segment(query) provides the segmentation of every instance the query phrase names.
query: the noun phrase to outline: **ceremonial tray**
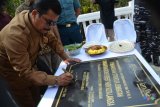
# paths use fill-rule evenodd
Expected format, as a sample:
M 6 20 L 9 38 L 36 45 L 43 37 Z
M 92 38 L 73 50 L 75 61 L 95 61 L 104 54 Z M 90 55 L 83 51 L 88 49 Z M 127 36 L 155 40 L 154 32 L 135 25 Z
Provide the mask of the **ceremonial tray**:
M 138 58 L 134 55 L 126 55 L 128 56 L 124 56 L 112 58 L 97 60 L 86 62 L 76 63 L 68 66 L 67 69 L 69 72 L 73 73 L 74 77 L 74 81 L 68 86 L 64 87 L 59 87 L 58 91 L 55 97 L 55 99 L 52 105 L 52 107 L 159 107 L 160 101 L 160 86 L 150 74 L 146 68 L 142 65 Z

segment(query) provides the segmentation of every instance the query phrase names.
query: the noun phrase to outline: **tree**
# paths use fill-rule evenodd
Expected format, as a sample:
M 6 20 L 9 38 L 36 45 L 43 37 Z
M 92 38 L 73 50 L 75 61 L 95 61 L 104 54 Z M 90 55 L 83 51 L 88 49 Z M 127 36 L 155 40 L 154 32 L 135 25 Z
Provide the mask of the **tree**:
M 15 11 L 18 6 L 23 2 L 25 1 L 23 0 L 8 0 L 7 3 L 6 7 L 6 11 L 13 17 L 15 15 Z
M 80 0 L 81 5 L 81 9 L 82 15 L 84 13 L 88 13 L 92 12 L 99 11 L 98 5 L 92 3 L 91 0 Z M 23 2 L 25 1 L 23 0 L 8 0 L 7 3 L 6 11 L 13 17 L 15 15 L 15 11 L 18 6 Z M 120 7 L 125 6 L 127 5 L 129 0 L 117 0 L 118 2 L 116 5 L 116 7 Z
M 98 5 L 96 5 L 90 2 L 92 1 L 89 0 L 80 0 L 81 8 L 81 13 L 83 14 L 84 13 L 88 13 L 96 11 L 100 10 L 98 9 Z
M 80 0 L 81 5 L 81 9 L 82 15 L 84 13 L 88 13 L 92 12 L 99 11 L 98 5 L 92 3 L 91 0 Z M 115 7 L 122 7 L 127 5 L 129 0 L 116 0 L 117 2 L 115 5 Z

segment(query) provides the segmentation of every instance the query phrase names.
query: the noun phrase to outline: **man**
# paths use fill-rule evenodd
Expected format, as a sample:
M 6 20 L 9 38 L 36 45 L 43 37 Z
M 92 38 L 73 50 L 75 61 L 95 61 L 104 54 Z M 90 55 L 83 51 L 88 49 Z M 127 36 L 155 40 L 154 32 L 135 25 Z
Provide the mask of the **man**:
M 151 17 L 152 15 L 151 21 L 152 19 L 153 23 L 157 29 L 159 33 L 160 31 L 160 25 L 159 20 L 160 16 L 159 12 L 160 8 L 160 1 L 158 0 L 140 0 L 146 2 L 147 6 L 151 12 Z
M 63 45 L 65 45 L 77 43 L 81 43 L 82 41 L 82 35 L 80 33 L 80 28 L 76 22 L 77 20 L 77 18 L 80 13 L 80 4 L 79 0 L 59 0 L 60 4 L 61 4 L 62 12 L 59 17 L 57 24 L 57 25 L 60 35 L 61 40 Z
M 72 74 L 68 73 L 61 74 L 60 76 L 47 75 L 46 73 L 41 71 L 37 71 L 34 67 L 37 56 L 42 45 L 45 44 L 49 45 L 66 63 L 68 63 L 72 61 L 81 61 L 77 59 L 72 59 L 68 57 L 64 50 L 59 44 L 60 44 L 57 40 L 52 34 L 53 34 L 50 30 L 51 28 L 55 23 L 58 18 L 58 16 L 61 12 L 61 8 L 59 2 L 56 0 L 37 0 L 32 6 L 29 11 L 24 11 L 19 14 L 16 15 L 11 21 L 0 33 L 0 76 L 1 76 L 6 79 L 9 85 L 10 90 L 11 88 L 11 93 L 15 99 L 15 100 L 20 107 L 35 107 L 39 100 L 40 99 L 38 91 L 38 86 L 47 85 L 57 85 L 64 86 L 69 84 L 73 77 Z
M 36 63 L 38 69 L 44 71 L 48 74 L 54 74 L 61 61 L 61 58 L 48 46 L 46 45 L 45 44 L 39 53 Z M 16 10 L 15 15 L 18 14 L 24 10 L 29 10 L 32 5 L 36 0 L 25 0 Z M 57 26 L 52 26 L 52 30 L 54 34 L 53 36 L 56 38 L 57 38 L 58 42 L 61 43 L 61 41 L 58 30 Z M 61 45 L 60 43 L 59 45 L 63 47 L 62 43 Z
M 115 15 L 114 8 L 115 0 L 93 0 L 93 3 L 95 3 L 99 4 L 100 10 L 100 14 L 101 20 L 104 25 L 107 37 L 108 37 L 109 41 L 114 41 L 115 39 L 115 37 L 113 29 L 113 24 L 115 19 Z
M 153 20 L 150 19 L 154 18 L 153 15 L 154 11 L 153 14 L 151 11 L 153 10 L 148 9 L 146 5 L 146 1 L 140 0 L 135 0 L 135 11 L 134 18 L 135 28 L 137 33 L 137 37 L 138 37 L 137 41 L 140 42 L 140 46 L 142 51 L 143 58 L 144 57 L 148 63 L 154 62 L 152 63 L 156 66 L 160 66 L 159 55 L 160 57 L 160 36 L 159 38 L 160 33 L 156 31 L 158 30 L 157 29 L 153 23 Z

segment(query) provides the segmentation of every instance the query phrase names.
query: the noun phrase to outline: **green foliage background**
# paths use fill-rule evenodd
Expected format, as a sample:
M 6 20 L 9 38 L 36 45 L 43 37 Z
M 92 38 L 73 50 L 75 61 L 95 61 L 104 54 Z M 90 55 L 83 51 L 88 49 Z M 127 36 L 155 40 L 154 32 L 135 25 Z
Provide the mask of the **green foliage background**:
M 23 2 L 25 1 L 23 0 L 7 0 L 6 11 L 12 16 L 14 16 L 16 8 Z
M 99 10 L 98 5 L 94 4 L 91 2 L 93 0 L 80 0 L 81 5 L 81 9 L 82 15 L 84 13 L 88 13 L 98 11 Z M 116 0 L 119 2 L 115 4 L 115 7 L 120 7 L 127 6 L 129 1 L 131 0 Z
M 81 9 L 82 15 L 84 13 L 88 13 L 96 11 L 100 10 L 98 8 L 98 7 L 99 6 L 92 3 L 91 4 L 91 0 L 80 0 L 81 5 Z M 6 11 L 12 16 L 14 16 L 16 8 L 23 2 L 25 1 L 23 0 L 8 0 L 7 3 Z M 116 7 L 119 7 L 126 6 L 129 0 L 117 0 L 119 1 L 116 5 Z

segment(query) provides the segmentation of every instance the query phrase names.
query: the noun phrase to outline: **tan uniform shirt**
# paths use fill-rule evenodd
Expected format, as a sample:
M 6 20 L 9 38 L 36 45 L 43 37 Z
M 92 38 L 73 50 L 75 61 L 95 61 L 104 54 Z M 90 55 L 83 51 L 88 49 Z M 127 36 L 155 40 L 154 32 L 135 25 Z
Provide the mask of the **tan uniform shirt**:
M 42 44 L 43 46 L 43 38 L 48 38 L 48 45 L 64 60 L 68 57 L 64 50 L 60 40 L 55 37 L 51 31 L 48 35 L 43 35 L 37 31 L 36 30 L 32 25 L 30 20 L 29 19 L 29 14 L 26 10 L 15 16 L 12 20 L 0 33 L 0 76 L 4 77 L 15 86 L 17 82 L 18 84 L 19 82 L 22 86 L 25 85 L 35 83 L 35 84 L 44 85 L 50 85 L 43 81 L 47 78 L 47 74 L 41 71 L 36 71 L 33 67 L 35 64 L 36 59 L 41 47 Z

